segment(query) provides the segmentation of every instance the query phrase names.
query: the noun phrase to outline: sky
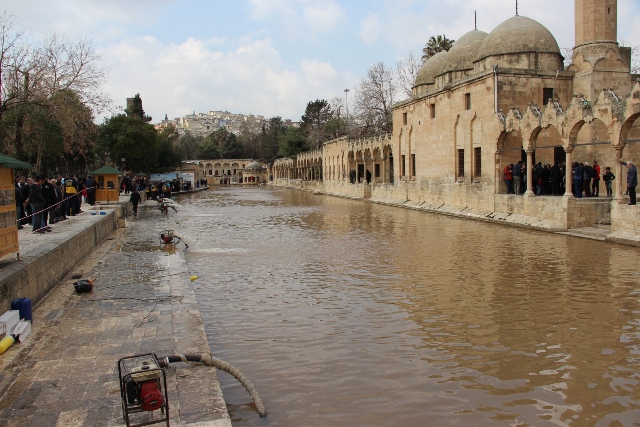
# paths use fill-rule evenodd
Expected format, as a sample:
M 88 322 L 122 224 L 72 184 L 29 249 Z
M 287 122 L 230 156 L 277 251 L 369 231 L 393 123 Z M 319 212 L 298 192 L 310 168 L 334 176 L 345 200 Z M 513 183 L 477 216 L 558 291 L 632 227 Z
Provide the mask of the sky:
M 12 16 L 16 25 L 28 31 L 29 37 L 40 40 L 54 33 L 70 40 L 91 39 L 109 73 L 103 89 L 119 108 L 123 108 L 127 98 L 139 93 L 146 113 L 157 123 L 167 115 L 170 119 L 188 114 L 217 110 L 299 120 L 309 101 L 338 97 L 353 96 L 353 90 L 371 65 L 381 61 L 392 67 L 411 52 L 418 56 L 430 36 L 444 34 L 451 39 L 457 39 L 474 28 L 474 11 L 477 11 L 477 28 L 487 32 L 516 14 L 516 0 L 159 0 L 1 0 L 0 10 Z M 562 49 L 574 46 L 574 0 L 518 0 L 519 15 L 535 19 L 551 31 Z M 632 47 L 640 45 L 640 0 L 618 0 L 618 37 Z

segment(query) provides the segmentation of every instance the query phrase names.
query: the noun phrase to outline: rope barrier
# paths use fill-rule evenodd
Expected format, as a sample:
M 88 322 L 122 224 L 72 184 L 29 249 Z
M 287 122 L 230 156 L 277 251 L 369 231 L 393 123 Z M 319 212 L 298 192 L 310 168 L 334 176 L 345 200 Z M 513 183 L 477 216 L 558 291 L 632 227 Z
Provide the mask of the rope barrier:
M 51 208 L 55 208 L 56 206 L 60 205 L 68 200 L 72 199 L 73 197 L 82 196 L 82 191 L 77 193 L 73 194 L 54 204 L 34 213 L 32 213 L 21 218 L 18 218 L 18 221 L 23 221 L 21 220 L 27 219 L 44 212 L 48 212 Z M 41 227 L 38 229 L 32 231 L 37 232 L 42 230 L 46 228 L 46 227 Z M 93 187 L 86 187 L 85 189 L 89 190 L 90 189 L 95 189 L 99 187 L 95 186 Z

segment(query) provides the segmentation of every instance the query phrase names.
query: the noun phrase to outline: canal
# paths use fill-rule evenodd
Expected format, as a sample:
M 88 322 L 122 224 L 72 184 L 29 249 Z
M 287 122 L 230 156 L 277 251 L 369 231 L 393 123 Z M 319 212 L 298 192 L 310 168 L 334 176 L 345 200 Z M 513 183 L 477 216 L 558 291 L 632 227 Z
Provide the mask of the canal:
M 191 273 L 201 277 L 193 283 L 213 354 L 236 365 L 256 385 L 270 414 L 267 419 L 259 419 L 245 390 L 229 375 L 219 374 L 234 426 L 545 426 L 631 426 L 640 419 L 640 249 L 630 247 L 453 218 L 359 201 L 268 187 L 226 187 L 181 197 L 177 221 L 190 248 L 185 252 Z

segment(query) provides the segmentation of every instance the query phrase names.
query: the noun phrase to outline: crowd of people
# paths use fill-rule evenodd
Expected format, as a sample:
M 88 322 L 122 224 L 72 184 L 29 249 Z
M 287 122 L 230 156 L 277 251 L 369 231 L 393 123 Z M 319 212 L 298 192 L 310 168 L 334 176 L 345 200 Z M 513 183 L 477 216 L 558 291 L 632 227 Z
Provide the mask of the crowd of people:
M 83 212 L 81 208 L 83 202 L 93 206 L 96 202 L 96 190 L 99 185 L 91 174 L 86 178 L 78 178 L 74 175 L 66 178 L 59 174 L 56 178 L 51 178 L 46 175 L 38 175 L 32 178 L 21 176 L 15 179 L 15 196 L 17 223 L 18 228 L 22 229 L 27 225 L 31 226 L 34 233 L 41 234 L 52 231 L 51 225 Z M 177 180 L 162 182 L 150 182 L 145 176 L 135 176 L 123 175 L 119 186 L 121 194 L 127 195 L 131 194 L 131 200 L 134 207 L 134 214 L 137 215 L 137 208 L 143 197 L 153 200 L 160 198 L 170 198 L 173 192 L 184 191 L 190 191 L 192 186 L 190 181 L 181 182 Z M 196 189 L 207 184 L 206 180 L 196 181 Z
M 612 183 L 616 177 L 611 171 L 610 167 L 606 167 L 604 173 L 595 159 L 592 163 L 586 162 L 582 163 L 574 162 L 571 166 L 571 174 L 572 180 L 569 187 L 576 198 L 600 196 L 600 181 L 604 181 L 607 197 L 612 197 Z M 556 162 L 552 165 L 539 162 L 532 168 L 532 189 L 536 195 L 542 195 L 563 196 L 566 191 L 566 164 L 562 162 Z M 523 195 L 526 191 L 527 175 L 527 166 L 525 162 L 519 161 L 515 164 L 506 165 L 503 171 L 503 179 L 507 188 L 507 194 Z
M 74 176 L 66 178 L 59 174 L 56 178 L 50 178 L 45 175 L 39 175 L 32 178 L 18 177 L 15 182 L 15 196 L 17 223 L 19 230 L 26 225 L 30 225 L 34 233 L 43 234 L 52 230 L 51 224 L 66 220 L 68 216 L 74 216 L 82 212 L 81 207 L 83 201 L 91 205 L 95 204 L 95 194 L 97 183 L 91 174 L 85 179 L 79 179 Z

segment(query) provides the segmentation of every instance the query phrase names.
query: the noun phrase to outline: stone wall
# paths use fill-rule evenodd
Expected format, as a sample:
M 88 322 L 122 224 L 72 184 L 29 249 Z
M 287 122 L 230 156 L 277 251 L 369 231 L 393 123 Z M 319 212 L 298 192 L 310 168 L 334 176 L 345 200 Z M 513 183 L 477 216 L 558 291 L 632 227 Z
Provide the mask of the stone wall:
M 607 236 L 607 240 L 634 246 L 640 246 L 640 236 L 637 231 L 640 230 L 640 216 L 638 210 L 638 206 L 630 206 L 625 203 L 621 204 L 613 202 L 612 204 L 611 215 L 612 232 Z
M 117 220 L 120 214 L 115 210 L 111 210 L 105 215 L 88 216 L 80 222 L 74 219 L 73 230 L 60 233 L 60 237 L 56 236 L 50 236 L 37 247 L 24 254 L 21 261 L 12 262 L 3 268 L 5 274 L 0 285 L 0 313 L 9 310 L 13 300 L 17 298 L 31 298 L 33 305 L 37 304 L 51 290 L 83 259 L 111 234 L 117 227 Z

